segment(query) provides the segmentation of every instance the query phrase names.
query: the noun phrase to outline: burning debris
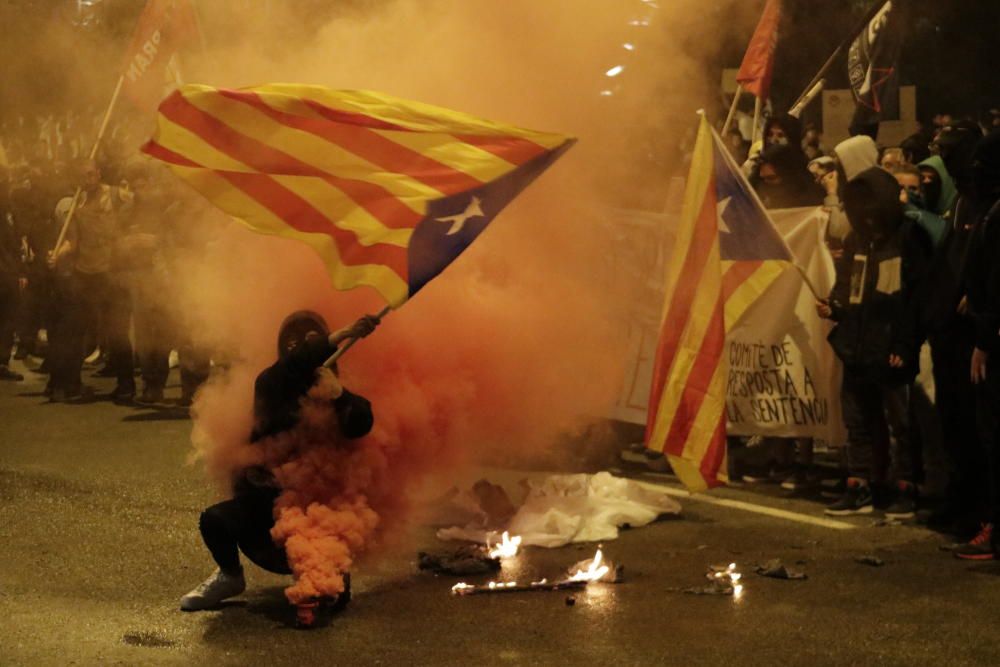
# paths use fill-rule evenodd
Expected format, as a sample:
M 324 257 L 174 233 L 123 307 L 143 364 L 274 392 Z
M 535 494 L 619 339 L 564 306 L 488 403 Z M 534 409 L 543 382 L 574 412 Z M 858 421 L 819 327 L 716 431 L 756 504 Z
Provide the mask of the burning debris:
M 546 578 L 526 585 L 515 582 L 497 582 L 491 581 L 481 586 L 472 585 L 462 582 L 454 585 L 451 590 L 453 594 L 458 596 L 504 593 L 531 592 L 541 592 L 584 589 L 589 582 L 585 580 L 567 580 L 549 583 Z
M 503 593 L 553 591 L 572 590 L 582 590 L 591 582 L 615 581 L 615 573 L 620 571 L 620 568 L 615 568 L 604 560 L 602 551 L 599 547 L 593 558 L 579 563 L 575 567 L 575 572 L 563 580 L 555 582 L 550 582 L 545 578 L 525 585 L 514 582 L 501 582 L 491 581 L 486 584 L 478 586 L 462 582 L 455 584 L 451 589 L 453 595 L 471 595 Z
M 724 595 L 731 596 L 737 599 L 741 597 L 743 592 L 742 575 L 736 568 L 736 563 L 731 563 L 726 566 L 716 565 L 711 566 L 705 576 L 711 584 L 707 586 L 681 589 L 681 592 L 696 595 Z
M 596 553 L 594 558 L 582 561 L 571 567 L 569 579 L 574 580 L 599 581 L 607 583 L 622 583 L 624 576 L 624 565 L 615 565 L 609 561 L 605 561 L 600 547 Z
M 487 548 L 490 548 L 489 553 L 489 557 L 494 559 L 511 558 L 517 555 L 522 539 L 520 536 L 510 537 L 509 532 L 504 531 L 502 535 L 502 540 L 491 548 L 489 546 L 489 542 L 487 542 Z

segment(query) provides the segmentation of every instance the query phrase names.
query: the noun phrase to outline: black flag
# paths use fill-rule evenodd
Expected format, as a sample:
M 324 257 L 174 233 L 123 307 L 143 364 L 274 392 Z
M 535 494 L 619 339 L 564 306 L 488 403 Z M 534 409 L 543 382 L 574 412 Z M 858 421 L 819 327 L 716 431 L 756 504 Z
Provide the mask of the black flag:
M 903 37 L 901 0 L 888 0 L 869 22 L 851 45 L 848 55 L 848 75 L 857 105 L 851 128 L 852 134 L 877 132 L 878 122 L 884 118 L 895 118 L 899 112 L 899 90 L 898 59 Z

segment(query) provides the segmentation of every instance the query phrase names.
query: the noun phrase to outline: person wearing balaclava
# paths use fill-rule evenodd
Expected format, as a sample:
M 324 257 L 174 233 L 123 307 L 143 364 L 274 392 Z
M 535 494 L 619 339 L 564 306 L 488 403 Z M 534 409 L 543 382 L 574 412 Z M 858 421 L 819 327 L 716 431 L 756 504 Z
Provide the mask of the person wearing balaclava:
M 852 229 L 844 243 L 844 252 L 837 264 L 836 282 L 828 299 L 817 304 L 819 314 L 836 322 L 828 340 L 844 366 L 841 397 L 845 424 L 848 430 L 848 484 L 843 497 L 825 511 L 834 516 L 872 513 L 873 509 L 872 483 L 875 479 L 874 456 L 884 432 L 890 435 L 890 473 L 896 496 L 885 516 L 902 519 L 914 517 L 916 506 L 915 472 L 910 439 L 909 392 L 919 368 L 919 350 L 923 337 L 919 329 L 918 307 L 932 241 L 921 227 L 904 216 L 899 185 L 893 176 L 876 166 L 857 175 L 844 187 L 844 207 Z
M 332 404 L 341 436 L 346 439 L 360 439 L 369 432 L 373 424 L 372 408 L 367 400 L 342 388 L 334 370 L 323 365 L 345 340 L 368 336 L 380 322 L 376 316 L 365 316 L 350 326 L 330 334 L 323 318 L 315 313 L 303 311 L 290 315 L 280 327 L 278 341 L 278 361 L 257 376 L 254 388 L 254 426 L 249 440 L 256 443 L 291 430 L 299 423 L 301 403 L 323 372 L 323 381 L 336 387 Z M 209 609 L 245 590 L 246 584 L 239 556 L 240 551 L 254 563 L 266 570 L 281 574 L 292 573 L 284 549 L 274 544 L 270 532 L 275 523 L 274 504 L 281 493 L 281 488 L 271 471 L 263 466 L 251 466 L 238 472 L 233 482 L 233 498 L 207 508 L 200 516 L 200 530 L 205 544 L 219 568 L 211 576 L 181 599 L 180 608 L 186 612 Z M 340 608 L 350 600 L 349 574 L 345 573 L 345 589 L 335 602 Z
M 933 513 L 929 520 L 930 527 L 951 531 L 961 540 L 972 538 L 987 519 L 987 490 L 985 456 L 977 427 L 975 391 L 970 379 L 969 366 L 975 342 L 975 328 L 969 316 L 961 275 L 973 227 L 981 209 L 971 178 L 971 157 L 982 136 L 977 126 L 955 125 L 942 130 L 935 145 L 940 154 L 925 161 L 920 165 L 927 206 L 933 206 L 945 216 L 947 224 L 930 266 L 927 294 L 921 316 L 930 343 L 935 391 L 935 407 L 940 421 L 945 453 L 949 462 L 949 474 L 944 505 Z M 957 195 L 953 195 L 949 182 L 953 182 Z
M 1000 370 L 994 361 L 1000 352 L 1000 234 L 1000 132 L 994 131 L 978 144 L 972 157 L 969 173 L 973 192 L 985 214 L 976 224 L 970 239 L 963 275 L 963 284 L 967 297 L 968 314 L 974 324 L 974 345 L 969 366 L 969 377 L 975 388 L 977 418 L 980 438 L 985 451 L 986 486 L 988 490 L 988 510 L 984 526 L 977 537 L 955 551 L 956 557 L 973 560 L 997 559 L 1000 548 L 1000 536 L 993 531 L 1000 520 Z
M 823 202 L 824 192 L 809 172 L 808 164 L 802 151 L 789 144 L 775 144 L 764 150 L 760 157 L 758 176 L 757 192 L 766 208 L 771 209 L 818 206 Z
M 759 171 L 761 155 L 772 146 L 785 145 L 790 146 L 801 154 L 801 160 L 803 164 L 808 164 L 808 159 L 802 149 L 802 125 L 799 119 L 787 113 L 783 113 L 768 118 L 764 126 L 760 141 L 751 146 L 749 157 L 742 167 L 744 174 L 755 188 L 759 185 Z

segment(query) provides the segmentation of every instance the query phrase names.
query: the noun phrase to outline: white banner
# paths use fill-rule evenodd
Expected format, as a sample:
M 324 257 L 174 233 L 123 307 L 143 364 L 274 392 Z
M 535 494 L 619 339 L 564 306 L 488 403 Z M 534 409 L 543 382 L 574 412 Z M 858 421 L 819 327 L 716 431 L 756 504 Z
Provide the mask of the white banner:
M 731 435 L 758 435 L 788 437 L 815 437 L 834 444 L 846 441 L 839 400 L 841 365 L 826 340 L 831 324 L 816 315 L 815 298 L 798 270 L 790 266 L 737 323 L 728 324 L 725 362 L 729 365 L 727 387 L 727 432 Z M 661 291 L 645 290 L 630 323 L 629 364 L 618 403 L 611 417 L 638 424 L 645 423 L 663 296 Z M 827 217 L 821 208 L 768 211 L 801 268 L 822 298 L 829 294 L 835 278 L 833 262 L 824 240 Z M 622 262 L 634 270 L 641 267 L 651 271 L 650 276 L 662 276 L 662 251 L 640 262 Z M 643 227 L 669 223 L 668 217 L 636 213 L 631 221 L 632 233 Z M 653 244 L 638 246 L 662 248 L 670 242 L 646 228 Z
M 832 324 L 818 317 L 815 307 L 815 297 L 798 269 L 790 266 L 737 323 L 729 323 L 725 350 L 728 367 L 727 392 L 727 434 L 732 435 L 763 435 L 789 437 L 815 437 L 837 444 L 845 440 L 839 400 L 841 365 L 826 339 Z M 836 279 L 833 262 L 824 240 L 827 218 L 823 209 L 770 210 L 771 217 L 809 281 L 821 297 L 827 297 Z

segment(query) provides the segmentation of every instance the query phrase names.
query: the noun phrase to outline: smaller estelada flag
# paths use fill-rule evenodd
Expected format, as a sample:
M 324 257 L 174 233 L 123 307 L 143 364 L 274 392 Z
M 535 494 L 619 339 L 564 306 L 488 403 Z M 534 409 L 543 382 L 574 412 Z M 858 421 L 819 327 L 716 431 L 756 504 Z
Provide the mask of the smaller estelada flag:
M 895 117 L 898 113 L 899 94 L 898 89 L 898 60 L 903 38 L 902 6 L 900 0 L 889 0 L 865 27 L 852 44 L 848 53 L 848 75 L 857 105 L 851 128 L 876 124 L 882 119 Z
M 138 22 L 126 55 L 123 76 L 123 91 L 136 106 L 147 111 L 154 111 L 164 95 L 164 82 L 168 65 L 173 55 L 186 44 L 194 40 L 197 35 L 197 24 L 191 0 L 148 0 Z
M 748 92 L 762 99 L 768 98 L 773 72 L 774 58 L 778 37 L 778 32 L 781 15 L 781 0 L 767 0 L 763 13 L 749 45 L 737 76 L 737 81 Z
M 645 441 L 647 448 L 665 454 L 678 478 L 693 492 L 726 483 L 726 400 L 728 369 L 725 344 L 727 331 L 739 321 L 750 307 L 791 264 L 793 257 L 749 183 L 703 115 L 688 177 L 681 216 L 676 229 L 676 239 L 666 278 L 666 299 L 653 370 Z

